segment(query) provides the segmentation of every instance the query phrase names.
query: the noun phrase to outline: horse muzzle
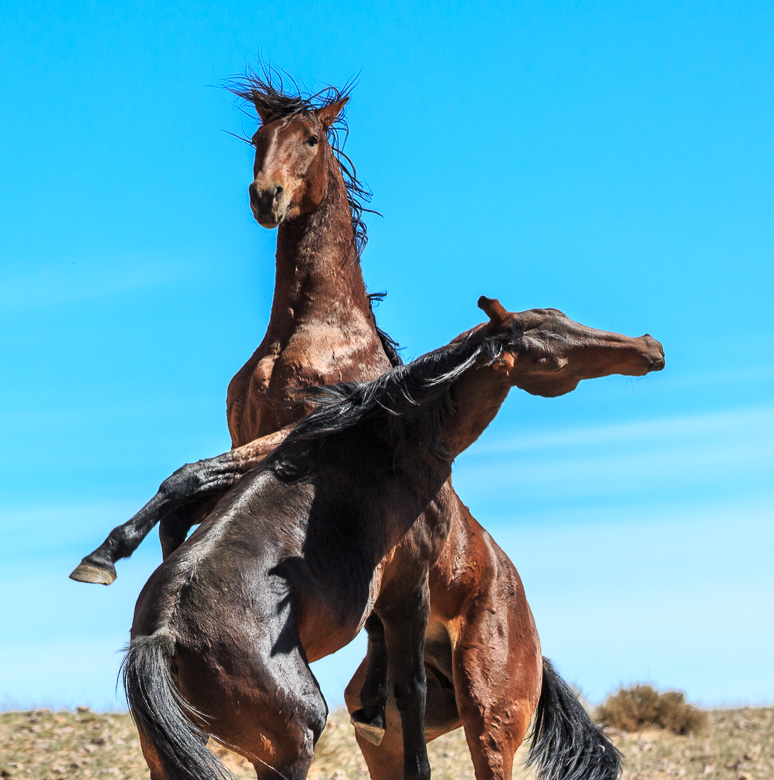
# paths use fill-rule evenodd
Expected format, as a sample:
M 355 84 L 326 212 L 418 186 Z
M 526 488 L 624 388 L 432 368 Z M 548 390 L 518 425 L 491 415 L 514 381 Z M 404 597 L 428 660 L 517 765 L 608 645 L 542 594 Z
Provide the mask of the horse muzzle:
M 645 364 L 644 369 L 644 373 L 650 373 L 656 371 L 661 371 L 665 366 L 665 357 L 663 347 L 658 341 L 654 339 L 648 334 L 640 338 L 645 346 L 642 355 Z
M 286 215 L 288 204 L 288 199 L 284 189 L 281 185 L 273 185 L 260 188 L 255 180 L 249 187 L 250 203 L 251 209 L 256 220 L 261 226 L 270 229 L 277 227 Z

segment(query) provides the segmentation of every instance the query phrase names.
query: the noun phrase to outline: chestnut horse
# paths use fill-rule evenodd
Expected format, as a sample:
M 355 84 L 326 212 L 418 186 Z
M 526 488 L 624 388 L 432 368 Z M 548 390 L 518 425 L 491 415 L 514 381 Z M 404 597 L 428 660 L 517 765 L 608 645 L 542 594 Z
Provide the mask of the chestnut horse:
M 227 402 L 228 425 L 234 450 L 218 459 L 215 469 L 188 467 L 178 477 L 176 486 L 167 480 L 156 499 L 128 522 L 114 529 L 100 547 L 85 557 L 70 576 L 75 580 L 108 585 L 116 578 L 115 561 L 130 555 L 160 519 L 164 555 L 175 549 L 213 502 L 172 512 L 161 500 L 168 494 L 172 499 L 194 489 L 216 496 L 262 460 L 310 408 L 301 390 L 351 379 L 370 380 L 400 362 L 394 342 L 376 326 L 371 306 L 376 295 L 367 294 L 360 267 L 360 252 L 367 240 L 361 198 L 367 195 L 347 157 L 337 148 L 337 132 L 346 128 L 339 116 L 349 98 L 345 91 L 327 90 L 316 109 L 312 101 L 285 92 L 255 77 L 245 86 L 232 85 L 232 91 L 252 100 L 264 124 L 251 140 L 256 149 L 254 180 L 249 189 L 252 212 L 262 226 L 278 229 L 274 297 L 267 331 L 258 349 L 229 383 Z
M 222 500 L 196 532 L 155 571 L 139 596 L 124 671 L 125 689 L 153 780 L 222 778 L 229 775 L 203 744 L 209 734 L 252 761 L 259 779 L 279 776 L 293 780 L 305 778 L 328 711 L 308 664 L 351 642 L 372 613 L 379 618 L 405 744 L 402 776 L 410 780 L 430 778 L 423 728 L 425 698 L 424 635 L 430 617 L 453 637 L 459 622 L 429 600 L 430 569 L 445 546 L 450 530 L 447 485 L 453 459 L 474 442 L 494 417 L 513 386 L 550 398 L 572 391 L 581 380 L 618 373 L 637 377 L 664 367 L 662 346 L 647 335 L 636 339 L 586 328 L 553 309 L 508 313 L 493 299 L 478 301 L 491 319 L 441 348 L 367 383 L 352 382 L 328 388 L 314 411 L 301 421 L 265 462 Z M 530 685 L 518 707 L 502 710 L 492 705 L 492 720 L 521 724 L 520 735 L 538 708 L 537 762 L 544 765 L 546 746 L 573 751 L 566 777 L 615 778 L 620 767 L 617 752 L 548 667 L 541 683 L 542 660 L 538 643 L 531 643 L 518 675 Z M 502 635 L 487 651 L 490 673 L 499 679 L 510 672 L 499 664 L 510 655 L 505 646 L 523 645 L 523 634 Z M 557 746 L 556 740 L 569 732 L 571 743 Z M 386 706 L 385 689 L 374 705 Z M 467 670 L 455 665 L 455 676 Z

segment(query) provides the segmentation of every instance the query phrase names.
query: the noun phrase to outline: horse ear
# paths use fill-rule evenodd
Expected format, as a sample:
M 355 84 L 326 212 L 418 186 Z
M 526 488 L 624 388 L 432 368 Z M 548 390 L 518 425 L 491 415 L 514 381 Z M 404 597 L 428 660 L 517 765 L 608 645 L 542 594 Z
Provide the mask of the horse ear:
M 495 326 L 501 326 L 509 315 L 509 312 L 500 304 L 499 300 L 487 298 L 486 296 L 481 296 L 478 301 L 478 307 L 482 309 L 490 319 Z
M 315 110 L 314 113 L 321 124 L 324 130 L 328 129 L 338 117 L 344 107 L 349 102 L 349 97 L 345 97 L 340 100 L 327 104 Z
M 261 94 L 254 90 L 253 95 L 253 103 L 261 123 L 261 125 L 266 125 L 271 121 L 272 115 L 270 111 L 261 103 Z

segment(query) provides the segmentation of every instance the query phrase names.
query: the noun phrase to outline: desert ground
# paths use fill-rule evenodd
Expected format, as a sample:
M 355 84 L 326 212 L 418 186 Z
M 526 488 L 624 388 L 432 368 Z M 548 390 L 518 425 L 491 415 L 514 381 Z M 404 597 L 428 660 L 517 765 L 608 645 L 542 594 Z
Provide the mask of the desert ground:
M 0 713 L 0 777 L 16 780 L 49 780 L 111 778 L 118 780 L 139 780 L 148 777 L 133 724 L 128 714 L 105 714 L 79 708 L 76 712 L 41 710 Z M 711 709 L 702 733 L 681 737 L 662 730 L 648 730 L 633 734 L 609 730 L 613 740 L 622 751 L 626 762 L 624 780 L 700 779 L 705 780 L 774 780 L 774 712 L 773 708 Z M 331 714 L 328 725 L 319 743 L 310 777 L 316 780 L 351 780 L 368 777 L 356 745 L 346 712 L 338 709 Z M 430 755 L 434 780 L 474 780 L 462 730 L 458 730 L 430 744 Z M 248 780 L 255 777 L 249 765 L 220 749 L 238 780 Z M 519 770 L 514 773 L 515 780 L 525 780 L 532 775 Z

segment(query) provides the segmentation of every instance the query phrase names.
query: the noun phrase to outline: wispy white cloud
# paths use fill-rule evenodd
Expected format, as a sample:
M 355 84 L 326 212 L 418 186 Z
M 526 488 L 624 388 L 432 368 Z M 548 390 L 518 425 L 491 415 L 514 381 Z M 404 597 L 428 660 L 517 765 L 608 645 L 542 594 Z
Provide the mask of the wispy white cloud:
M 739 436 L 745 432 L 766 430 L 774 432 L 774 406 L 766 405 L 752 408 L 717 411 L 700 414 L 624 423 L 578 427 L 538 433 L 523 434 L 515 431 L 513 436 L 478 445 L 471 451 L 471 458 L 488 455 L 606 444 L 624 442 L 635 444 L 711 435 Z
M 692 503 L 661 502 L 645 507 L 627 503 L 545 513 L 527 526 L 517 520 L 489 529 L 519 569 L 541 634 L 544 653 L 558 661 L 563 672 L 580 683 L 591 698 L 597 701 L 618 684 L 647 680 L 661 687 L 679 687 L 695 698 L 700 691 L 708 704 L 774 701 L 774 681 L 766 671 L 768 660 L 765 650 L 774 639 L 771 621 L 761 620 L 774 598 L 774 575 L 769 564 L 774 535 L 772 501 L 729 500 L 718 502 L 696 500 Z M 746 664 L 727 666 L 728 658 L 745 657 Z
M 63 304 L 69 304 L 165 285 L 183 277 L 190 278 L 191 270 L 179 259 L 119 258 L 111 256 L 105 258 L 104 265 L 90 260 L 65 264 L 40 266 L 33 272 L 18 271 L 4 276 L 0 283 L 0 309 L 5 312 Z
M 683 500 L 695 499 L 707 494 L 745 497 L 749 492 L 766 493 L 774 498 L 771 474 L 774 470 L 774 407 L 764 407 L 612 425 L 605 425 L 514 436 L 486 444 L 461 458 L 455 471 L 455 480 L 462 494 L 490 512 L 498 513 L 508 505 L 501 486 L 508 485 L 513 503 L 523 508 L 558 507 L 573 501 L 593 501 L 626 500 L 632 506 L 650 502 L 668 493 Z

